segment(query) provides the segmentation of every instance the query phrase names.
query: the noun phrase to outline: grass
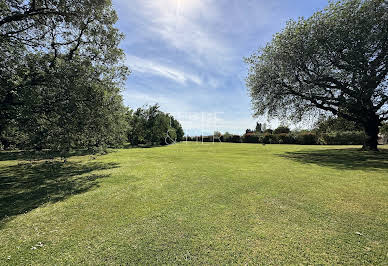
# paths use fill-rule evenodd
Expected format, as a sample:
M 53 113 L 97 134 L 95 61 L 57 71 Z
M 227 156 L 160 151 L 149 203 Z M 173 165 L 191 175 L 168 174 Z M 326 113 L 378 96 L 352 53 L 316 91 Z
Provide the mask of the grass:
M 360 152 L 354 147 L 340 146 L 258 145 L 254 144 L 183 144 L 147 149 L 120 149 L 96 158 L 81 154 L 71 157 L 66 164 L 46 159 L 29 161 L 25 153 L 0 152 L 0 264 L 153 264 L 157 263 L 172 264 L 186 263 L 227 264 L 237 263 L 252 264 L 383 264 L 387 262 L 388 244 L 388 148 L 384 147 L 380 153 Z

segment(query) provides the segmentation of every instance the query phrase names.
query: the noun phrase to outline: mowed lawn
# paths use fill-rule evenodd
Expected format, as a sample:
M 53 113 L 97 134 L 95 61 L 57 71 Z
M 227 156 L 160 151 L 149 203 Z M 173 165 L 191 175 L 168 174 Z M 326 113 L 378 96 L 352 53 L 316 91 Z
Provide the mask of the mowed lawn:
M 182 143 L 166 147 L 125 149 L 114 150 L 103 156 L 78 155 L 71 157 L 66 164 L 46 159 L 30 162 L 28 154 L 21 152 L 0 152 L 0 264 L 114 264 L 135 263 L 148 264 L 163 263 L 170 264 L 183 263 L 230 264 L 234 263 L 255 264 L 305 263 L 314 264 L 386 264 L 388 259 L 388 147 L 384 147 L 380 153 L 360 152 L 356 146 L 317 146 L 238 144 L 211 144 Z

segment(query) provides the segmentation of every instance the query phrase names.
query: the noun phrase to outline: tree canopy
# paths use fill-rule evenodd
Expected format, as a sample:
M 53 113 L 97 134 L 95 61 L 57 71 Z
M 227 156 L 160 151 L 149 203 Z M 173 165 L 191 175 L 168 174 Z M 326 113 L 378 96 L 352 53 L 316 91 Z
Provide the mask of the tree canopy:
M 127 120 L 129 124 L 128 139 L 131 145 L 135 146 L 140 144 L 153 145 L 166 145 L 181 141 L 183 140 L 184 132 L 179 122 L 170 114 L 162 112 L 158 104 L 153 105 L 140 108 L 133 112 L 131 111 L 127 113 Z
M 110 0 L 31 0 L 27 1 L 15 0 L 0 0 L 0 140 L 4 146 L 15 145 L 21 148 L 29 148 L 38 149 L 47 148 L 67 151 L 76 147 L 100 147 L 124 142 L 126 129 L 125 115 L 126 109 L 123 104 L 120 91 L 129 71 L 123 64 L 124 54 L 118 46 L 124 36 L 114 27 L 117 17 Z
M 309 19 L 301 18 L 296 21 L 291 20 L 283 30 L 275 35 L 270 43 L 250 57 L 245 59 L 250 68 L 246 81 L 256 115 L 268 114 L 273 117 L 285 117 L 295 120 L 300 120 L 312 112 L 328 112 L 351 121 L 355 122 L 364 128 L 366 135 L 364 149 L 377 150 L 377 136 L 380 124 L 388 119 L 388 89 L 387 85 L 388 57 L 388 6 L 384 0 L 346 0 L 331 3 L 325 10 L 314 13 Z

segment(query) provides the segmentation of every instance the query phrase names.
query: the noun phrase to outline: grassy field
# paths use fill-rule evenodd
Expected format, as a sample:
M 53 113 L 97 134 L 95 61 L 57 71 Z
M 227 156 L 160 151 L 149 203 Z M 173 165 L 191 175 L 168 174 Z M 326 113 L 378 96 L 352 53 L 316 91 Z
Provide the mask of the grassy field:
M 70 158 L 66 164 L 50 160 L 28 161 L 30 155 L 23 152 L 0 152 L 0 264 L 113 264 L 136 263 L 148 264 L 161 263 L 205 263 L 209 264 L 244 263 L 276 264 L 285 263 L 334 264 L 383 264 L 388 262 L 388 146 L 378 153 L 359 152 L 358 147 L 239 144 L 208 144 L 183 143 L 166 147 L 112 150 L 108 155 L 95 157 L 79 154 Z

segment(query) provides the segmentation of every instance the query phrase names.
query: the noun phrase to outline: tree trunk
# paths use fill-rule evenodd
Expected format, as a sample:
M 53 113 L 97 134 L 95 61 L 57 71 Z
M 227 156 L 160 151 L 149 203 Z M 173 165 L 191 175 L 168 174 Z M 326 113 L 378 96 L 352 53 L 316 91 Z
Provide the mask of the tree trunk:
M 368 120 L 364 124 L 365 136 L 366 134 L 362 150 L 378 151 L 377 145 L 378 145 L 379 122 L 379 117 L 375 114 L 371 115 L 370 115 Z

